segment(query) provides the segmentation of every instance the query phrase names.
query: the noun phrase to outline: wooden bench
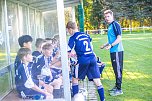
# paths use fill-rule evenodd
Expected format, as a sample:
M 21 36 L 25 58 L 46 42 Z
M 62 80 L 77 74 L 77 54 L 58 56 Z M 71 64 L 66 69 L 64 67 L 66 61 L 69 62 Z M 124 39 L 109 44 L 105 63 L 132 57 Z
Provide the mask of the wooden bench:
M 12 90 L 7 96 L 6 95 L 2 101 L 39 101 L 37 100 L 25 99 L 19 98 L 16 90 Z M 61 98 L 62 99 L 58 98 L 60 99 L 47 100 L 38 100 L 41 101 L 65 101 L 65 99 Z
M 19 98 L 16 90 L 12 90 L 7 96 L 6 95 L 2 101 L 25 101 L 25 99 L 23 99 Z M 29 100 L 28 99 L 28 101 L 29 101 Z

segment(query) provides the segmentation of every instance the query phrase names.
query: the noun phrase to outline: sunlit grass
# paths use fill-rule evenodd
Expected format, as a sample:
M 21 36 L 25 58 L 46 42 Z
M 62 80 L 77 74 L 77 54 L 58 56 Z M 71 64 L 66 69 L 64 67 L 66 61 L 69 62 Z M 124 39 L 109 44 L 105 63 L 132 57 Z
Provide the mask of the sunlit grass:
M 0 57 L 3 56 L 7 56 L 9 54 L 4 53 L 0 53 Z M 17 53 L 11 53 L 10 55 L 14 57 L 15 55 L 16 57 Z
M 99 35 L 101 34 L 91 35 L 92 39 L 93 37 L 93 42 L 94 50 L 97 56 L 99 56 L 101 59 L 106 65 L 102 75 L 102 79 L 101 80 L 105 89 L 105 96 L 107 101 L 152 101 L 152 33 L 144 34 L 140 34 L 124 34 L 122 38 L 125 51 L 124 52 L 124 62 L 123 79 L 122 88 L 124 93 L 123 95 L 114 97 L 110 96 L 107 90 L 113 87 L 115 82 L 115 78 L 111 64 L 110 60 L 109 51 L 105 50 L 101 50 L 100 47 L 103 44 L 107 42 L 107 35 Z

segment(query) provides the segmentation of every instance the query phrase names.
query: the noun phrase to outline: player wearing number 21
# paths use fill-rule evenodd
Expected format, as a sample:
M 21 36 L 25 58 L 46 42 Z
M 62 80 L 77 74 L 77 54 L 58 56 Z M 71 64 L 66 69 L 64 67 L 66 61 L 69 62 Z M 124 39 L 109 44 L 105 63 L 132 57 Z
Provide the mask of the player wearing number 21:
M 92 40 L 89 35 L 83 32 L 79 32 L 77 26 L 75 22 L 69 21 L 66 26 L 67 30 L 67 32 L 71 35 L 69 39 L 68 46 L 68 54 L 69 58 L 74 55 L 71 52 L 72 49 L 74 49 L 76 53 L 79 66 L 79 67 L 74 70 L 75 71 L 72 80 L 72 88 L 73 96 L 77 94 L 79 90 L 78 81 L 78 80 L 82 80 L 86 78 L 84 77 L 87 76 L 89 80 L 93 80 L 95 84 L 97 87 L 98 93 L 100 97 L 100 100 L 103 101 L 105 100 L 104 95 L 104 89 L 100 80 L 100 74 L 98 66 L 96 60 L 95 54 L 94 54 L 92 46 L 91 41 Z

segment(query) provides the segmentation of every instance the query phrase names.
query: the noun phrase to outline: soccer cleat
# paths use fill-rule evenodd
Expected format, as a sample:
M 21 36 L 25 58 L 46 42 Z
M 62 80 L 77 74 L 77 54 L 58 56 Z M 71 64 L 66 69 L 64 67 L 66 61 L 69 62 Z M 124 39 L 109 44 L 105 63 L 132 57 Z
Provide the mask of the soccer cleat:
M 108 90 L 109 92 L 113 92 L 118 89 L 117 88 L 115 85 L 113 88 Z
M 110 93 L 111 96 L 115 96 L 122 95 L 123 94 L 122 90 L 120 90 L 116 89 L 115 91 L 111 92 Z

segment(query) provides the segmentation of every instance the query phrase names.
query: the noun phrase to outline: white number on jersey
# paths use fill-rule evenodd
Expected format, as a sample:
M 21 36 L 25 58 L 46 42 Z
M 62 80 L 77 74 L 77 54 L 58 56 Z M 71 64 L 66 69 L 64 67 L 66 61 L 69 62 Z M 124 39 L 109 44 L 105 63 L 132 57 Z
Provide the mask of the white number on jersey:
M 90 49 L 87 41 L 84 41 L 83 43 L 85 46 L 86 51 L 90 51 L 92 49 Z

